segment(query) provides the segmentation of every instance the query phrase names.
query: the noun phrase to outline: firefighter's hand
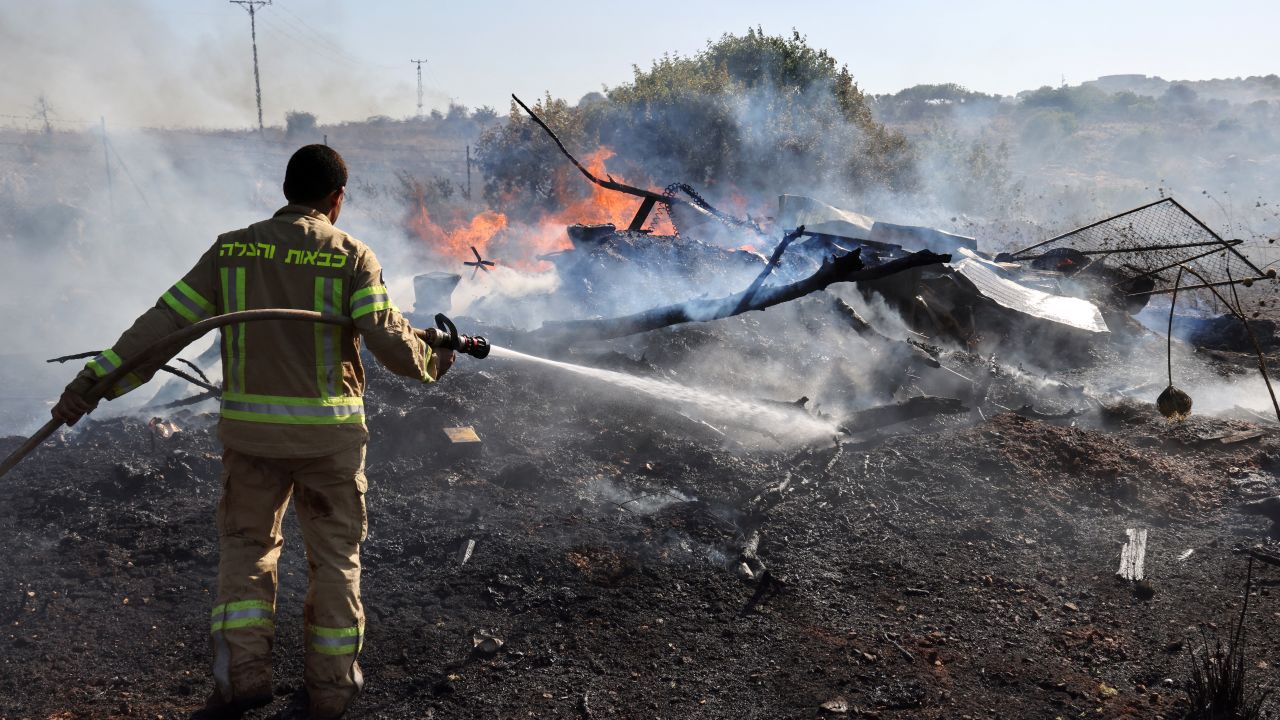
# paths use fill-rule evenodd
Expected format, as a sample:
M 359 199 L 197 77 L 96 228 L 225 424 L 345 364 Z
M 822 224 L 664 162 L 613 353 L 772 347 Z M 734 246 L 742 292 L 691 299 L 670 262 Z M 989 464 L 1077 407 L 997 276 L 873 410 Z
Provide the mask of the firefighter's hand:
M 441 349 L 436 351 L 438 359 L 436 381 L 440 380 L 448 371 L 454 363 L 456 358 L 456 352 L 451 349 Z
M 68 426 L 74 425 L 81 417 L 90 412 L 96 407 L 96 403 L 90 403 L 77 393 L 68 390 L 63 392 L 58 402 L 51 410 L 51 414 L 54 419 L 64 422 Z

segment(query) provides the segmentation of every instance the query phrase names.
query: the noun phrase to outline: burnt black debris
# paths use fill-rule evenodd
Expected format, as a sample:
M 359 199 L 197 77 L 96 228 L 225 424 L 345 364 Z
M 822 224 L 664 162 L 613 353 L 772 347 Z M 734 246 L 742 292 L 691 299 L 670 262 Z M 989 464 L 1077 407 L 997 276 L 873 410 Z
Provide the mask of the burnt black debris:
M 1162 334 L 1116 324 L 1126 310 L 1078 288 L 1080 255 L 1061 251 L 1032 261 L 1000 261 L 959 235 L 901 228 L 872 237 L 879 221 L 802 202 L 814 223 L 787 248 L 754 295 L 769 299 L 831 267 L 848 273 L 766 307 L 709 319 L 686 311 L 740 296 L 766 265 L 762 255 L 709 242 L 603 226 L 574 226 L 573 248 L 553 258 L 562 282 L 541 295 L 471 303 L 459 323 L 503 347 L 717 393 L 832 427 L 831 437 L 788 438 L 787 428 L 707 415 L 678 396 L 658 400 L 510 357 L 463 358 L 443 382 L 430 386 L 391 376 L 369 361 L 369 528 L 362 582 L 369 620 L 362 659 L 368 686 L 355 711 L 362 717 L 811 717 L 819 713 L 889 718 L 1082 715 L 1162 719 L 1186 714 L 1178 689 L 1197 627 L 1231 621 L 1245 556 L 1277 557 L 1268 504 L 1279 491 L 1280 435 L 1265 416 L 1227 409 L 1166 423 L 1150 400 L 1165 385 L 1166 343 Z M 134 416 L 105 405 L 1 479 L 0 543 L 10 554 L 0 573 L 2 717 L 188 717 L 209 691 L 206 621 L 218 561 L 214 510 L 221 488 L 214 402 L 200 401 Z M 295 520 L 288 516 L 278 604 L 276 698 L 248 718 L 301 718 L 302 601 L 308 575 Z M 1250 357 L 1217 351 L 1179 365 L 1179 385 L 1197 388 L 1255 371 Z M 1117 550 L 1135 527 L 1151 532 L 1141 561 L 1154 586 L 1115 580 Z M 687 308 L 681 320 L 616 334 L 584 332 L 668 305 Z M 1250 624 L 1250 662 L 1267 662 L 1280 644 L 1277 624 Z M 458 275 L 419 280 L 429 302 L 450 303 Z M 523 309 L 560 324 L 528 329 L 504 321 Z M 1277 610 L 1264 582 L 1250 605 L 1263 614 Z M 871 283 L 846 279 L 885 266 L 902 269 Z M 23 440 L 0 438 L 3 454 Z
M 514 715 L 575 716 L 585 694 L 595 717 L 631 717 L 638 707 L 656 716 L 742 717 L 764 708 L 777 715 L 804 715 L 834 696 L 882 717 L 977 715 L 996 702 L 1015 715 L 1106 709 L 1157 719 L 1177 712 L 1177 698 L 1158 683 L 1181 672 L 1186 660 L 1164 650 L 1180 628 L 1225 615 L 1231 598 L 1204 589 L 1236 584 L 1232 537 L 1263 532 L 1265 520 L 1237 512 L 1221 473 L 1280 454 L 1274 432 L 1251 444 L 1204 443 L 1197 438 L 1250 426 L 1202 416 L 1169 426 L 1147 406 L 1117 407 L 1084 418 L 1037 420 L 991 410 L 986 423 L 919 418 L 872 446 L 851 450 L 745 447 L 663 408 L 608 395 L 515 365 L 468 363 L 437 387 L 424 388 L 371 369 L 370 526 L 364 583 L 370 618 L 363 660 L 370 683 L 358 709 L 363 717 Z M 1 571 L 7 668 L 0 680 L 0 712 L 8 716 L 104 716 L 186 717 L 208 691 L 205 617 L 217 562 L 213 513 L 220 487 L 211 414 L 185 411 L 171 418 L 184 430 L 155 441 L 145 422 L 122 418 L 88 422 L 6 478 L 0 540 L 19 551 Z M 292 516 L 282 567 L 276 701 L 248 718 L 297 717 L 305 564 Z M 1111 580 L 1118 533 L 1130 517 L 1162 529 L 1146 560 L 1166 578 L 1184 547 L 1197 550 L 1145 603 Z M 483 456 L 455 459 L 440 427 L 473 426 L 487 441 Z M 728 346 L 752 341 L 754 328 L 740 317 L 711 329 Z M 1280 644 L 1273 623 L 1252 626 L 1253 648 Z M 1016 376 L 1004 374 L 990 393 L 1015 392 Z M 1099 677 L 1120 694 L 1098 698 Z M 686 347 L 672 329 L 668 352 Z

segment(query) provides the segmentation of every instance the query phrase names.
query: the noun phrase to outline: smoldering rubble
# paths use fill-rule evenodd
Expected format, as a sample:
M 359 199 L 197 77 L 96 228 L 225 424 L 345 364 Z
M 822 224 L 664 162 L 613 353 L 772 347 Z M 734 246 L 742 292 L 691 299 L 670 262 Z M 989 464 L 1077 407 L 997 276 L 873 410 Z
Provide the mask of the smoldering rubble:
M 1245 573 L 1241 557 L 1278 558 L 1268 501 L 1280 495 L 1280 436 L 1263 383 L 1275 328 L 1251 313 L 1269 273 L 1169 198 L 1024 248 L 876 217 L 804 196 L 783 196 L 772 219 L 734 218 L 694 194 L 637 199 L 637 223 L 564 227 L 568 248 L 546 257 L 556 282 L 508 294 L 496 259 L 472 252 L 419 273 L 413 322 L 429 326 L 440 309 L 496 345 L 490 359 L 464 362 L 436 387 L 396 379 L 369 362 L 369 534 L 363 580 L 369 619 L 362 662 L 370 681 L 359 708 L 362 717 L 805 717 L 840 714 L 887 718 L 1070 715 L 1161 718 L 1186 712 L 1185 668 L 1207 632 L 1230 620 Z M 204 617 L 217 561 L 212 511 L 218 495 L 216 350 L 161 384 L 143 408 L 113 413 L 109 405 L 56 438 L 6 477 L 0 539 L 16 551 L 4 571 L 5 671 L 0 678 L 0 715 L 186 717 L 207 692 Z M 282 560 L 276 702 L 249 717 L 301 717 L 299 651 L 307 569 L 293 546 Z M 1280 642 L 1275 623 L 1250 622 L 1249 656 L 1265 664 Z M 1195 402 L 1188 417 L 1172 423 L 1155 399 L 1175 384 Z M 671 212 L 671 234 L 645 228 L 653 211 Z M 23 439 L 0 439 L 5 455 Z

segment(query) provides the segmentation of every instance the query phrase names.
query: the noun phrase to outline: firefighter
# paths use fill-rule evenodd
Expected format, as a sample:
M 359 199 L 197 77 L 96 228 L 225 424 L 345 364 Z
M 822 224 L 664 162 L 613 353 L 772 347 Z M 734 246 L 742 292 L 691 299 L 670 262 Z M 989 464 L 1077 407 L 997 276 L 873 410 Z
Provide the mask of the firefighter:
M 282 188 L 288 204 L 267 220 L 221 235 L 198 263 L 108 349 L 93 358 L 67 387 L 51 414 L 70 425 L 93 408 L 81 397 L 96 380 L 161 337 L 213 315 L 258 308 L 295 308 L 348 316 L 355 329 L 316 323 L 266 321 L 225 326 L 220 333 L 224 385 L 218 434 L 223 444 L 223 490 L 217 513 L 220 542 L 218 590 L 211 617 L 212 674 L 216 685 L 207 707 L 211 714 L 236 712 L 270 703 L 272 696 L 271 657 L 283 515 L 292 495 L 311 571 L 304 611 L 306 629 L 305 682 L 313 718 L 341 717 L 364 683 L 357 659 L 366 631 L 361 601 L 359 548 L 367 531 L 364 464 L 367 436 L 362 398 L 365 381 L 359 350 L 361 338 L 375 357 L 392 372 L 428 383 L 437 381 L 453 363 L 453 351 L 434 351 L 416 336 L 389 296 L 378 260 L 367 246 L 335 227 L 344 201 L 348 170 L 339 154 L 323 144 L 299 148 L 288 163 Z M 107 398 L 119 397 L 150 379 L 167 358 L 143 366 L 113 387 Z

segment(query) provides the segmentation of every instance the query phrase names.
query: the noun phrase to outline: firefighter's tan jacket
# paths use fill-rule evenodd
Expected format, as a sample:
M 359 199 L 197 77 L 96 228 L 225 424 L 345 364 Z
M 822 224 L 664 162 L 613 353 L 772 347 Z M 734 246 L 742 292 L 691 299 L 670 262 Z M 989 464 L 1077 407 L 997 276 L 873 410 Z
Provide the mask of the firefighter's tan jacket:
M 220 236 L 194 267 L 129 328 L 112 347 L 91 360 L 68 388 L 82 394 L 97 380 L 162 337 L 211 316 L 242 310 L 276 308 L 312 310 L 351 317 L 356 328 L 292 321 L 263 321 L 224 326 L 221 344 L 224 383 L 219 434 L 225 446 L 247 454 L 280 458 L 325 456 L 367 440 L 363 402 L 365 376 L 359 353 L 359 338 L 363 338 L 374 356 L 393 373 L 431 383 L 436 377 L 436 359 L 390 300 L 378 261 L 369 247 L 333 226 L 326 215 L 305 206 L 288 205 L 267 220 Z M 150 379 L 168 357 L 140 368 L 113 387 L 109 397 L 118 397 Z

